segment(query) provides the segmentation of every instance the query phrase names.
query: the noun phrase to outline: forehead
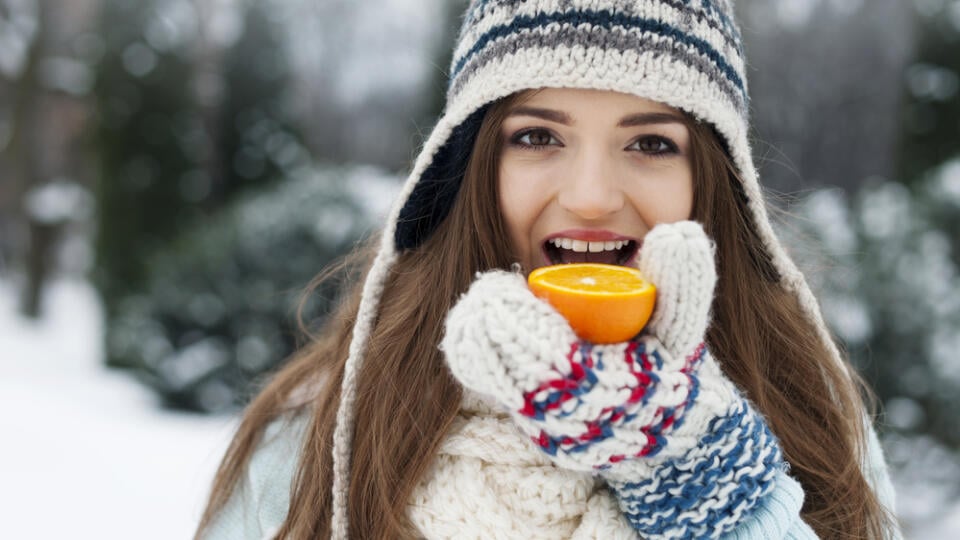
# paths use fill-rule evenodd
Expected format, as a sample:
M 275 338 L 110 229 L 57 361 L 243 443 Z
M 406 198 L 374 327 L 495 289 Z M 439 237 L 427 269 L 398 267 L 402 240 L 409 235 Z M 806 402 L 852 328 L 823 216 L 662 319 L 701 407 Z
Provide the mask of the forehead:
M 630 94 L 600 90 L 562 89 L 546 88 L 519 94 L 506 108 L 504 119 L 508 124 L 512 124 L 512 118 L 517 120 L 532 117 L 572 127 L 588 127 L 621 129 L 655 125 L 668 129 L 679 129 L 685 132 L 689 130 L 690 118 L 677 109 L 661 103 Z
M 546 107 L 572 111 L 583 110 L 587 111 L 604 109 L 617 110 L 625 112 L 648 112 L 671 113 L 682 117 L 682 112 L 677 109 L 666 104 L 630 94 L 607 90 L 562 88 L 543 88 L 529 91 L 520 97 L 515 104 L 515 108 L 526 106 Z

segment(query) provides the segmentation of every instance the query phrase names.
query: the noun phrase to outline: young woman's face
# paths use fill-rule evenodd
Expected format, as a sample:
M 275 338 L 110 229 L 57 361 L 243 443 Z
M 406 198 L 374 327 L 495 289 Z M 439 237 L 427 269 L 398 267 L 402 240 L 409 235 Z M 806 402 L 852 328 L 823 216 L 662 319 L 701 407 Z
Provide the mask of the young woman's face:
M 689 219 L 693 202 L 693 184 L 690 153 L 690 136 L 680 112 L 668 106 L 634 96 L 608 91 L 567 89 L 543 89 L 512 107 L 503 124 L 499 172 L 499 201 L 511 237 L 513 252 L 526 272 L 545 265 L 574 262 L 598 262 L 633 266 L 645 235 L 657 224 Z

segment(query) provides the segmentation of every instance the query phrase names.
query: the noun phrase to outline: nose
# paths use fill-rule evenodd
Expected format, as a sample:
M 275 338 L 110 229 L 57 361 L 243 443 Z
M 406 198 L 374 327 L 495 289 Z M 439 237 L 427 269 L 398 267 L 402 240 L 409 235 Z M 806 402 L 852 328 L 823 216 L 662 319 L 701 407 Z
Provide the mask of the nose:
M 575 158 L 574 162 L 569 164 L 565 177 L 562 181 L 557 198 L 558 204 L 566 210 L 584 219 L 597 220 L 617 212 L 623 208 L 625 201 L 625 196 L 620 186 L 610 159 L 599 152 L 584 152 Z

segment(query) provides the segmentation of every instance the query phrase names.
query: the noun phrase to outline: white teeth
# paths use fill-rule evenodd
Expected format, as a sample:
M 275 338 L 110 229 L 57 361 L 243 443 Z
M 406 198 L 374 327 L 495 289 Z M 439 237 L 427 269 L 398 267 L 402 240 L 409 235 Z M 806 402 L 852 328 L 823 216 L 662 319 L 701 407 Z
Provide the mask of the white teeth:
M 629 243 L 629 241 L 587 241 L 568 238 L 555 238 L 548 241 L 558 248 L 569 250 L 576 252 L 591 252 L 593 253 L 605 251 L 619 250 Z

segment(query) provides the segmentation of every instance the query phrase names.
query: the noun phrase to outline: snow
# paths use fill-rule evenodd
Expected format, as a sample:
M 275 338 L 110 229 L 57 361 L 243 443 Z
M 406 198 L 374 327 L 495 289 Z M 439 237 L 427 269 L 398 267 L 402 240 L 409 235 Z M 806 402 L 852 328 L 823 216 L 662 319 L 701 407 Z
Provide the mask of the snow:
M 41 61 L 39 67 L 39 77 L 46 88 L 62 91 L 75 96 L 84 96 L 92 89 L 95 82 L 95 75 L 92 69 L 84 62 L 66 57 L 51 57 Z
M 86 189 L 79 184 L 65 179 L 59 179 L 32 189 L 26 194 L 25 209 L 33 221 L 49 225 L 55 225 L 64 223 L 70 220 L 83 220 L 89 217 L 93 209 L 93 197 Z
M 157 65 L 159 61 L 157 54 L 149 47 L 143 43 L 135 42 L 125 48 L 122 54 L 122 63 L 124 67 L 131 75 L 141 78 L 149 74 Z
M 955 452 L 950 451 L 931 438 L 924 436 L 908 438 L 897 435 L 890 435 L 884 439 L 885 454 L 892 469 L 891 474 L 896 490 L 897 509 L 907 538 L 926 539 L 937 539 L 960 538 L 960 461 Z
M 777 4 L 777 15 L 781 22 L 788 28 L 798 28 L 804 26 L 809 20 L 818 3 L 810 0 L 783 0 Z
M 931 193 L 936 200 L 946 201 L 955 206 L 960 207 L 960 157 L 956 157 L 948 161 L 939 168 L 936 174 L 936 178 L 931 184 Z
M 960 89 L 960 77 L 950 69 L 924 63 L 917 63 L 910 66 L 906 72 L 907 86 L 913 96 L 921 100 L 944 102 L 950 101 Z
M 0 10 L 0 74 L 10 78 L 16 78 L 21 75 L 26 63 L 28 48 L 36 35 L 38 26 L 37 15 L 37 5 L 34 0 L 7 0 Z
M 435 69 L 446 70 L 446 66 L 436 66 L 423 60 L 432 58 L 442 27 L 435 22 L 445 16 L 441 0 L 381 0 L 375 3 L 350 2 L 343 0 L 316 2 L 312 0 L 274 2 L 273 11 L 286 22 L 289 34 L 290 52 L 295 73 L 299 73 L 308 81 L 321 81 L 328 77 L 333 80 L 336 102 L 346 107 L 361 107 L 369 98 L 387 90 L 392 93 L 405 89 L 416 88 Z M 331 20 L 339 21 L 337 25 L 323 24 Z
M 102 320 L 99 301 L 91 287 L 83 281 L 61 281 L 53 283 L 47 293 L 47 318 L 35 323 L 16 316 L 14 287 L 0 279 L 0 430 L 4 434 L 0 454 L 0 505 L 4 518 L 0 522 L 0 538 L 154 539 L 191 538 L 213 474 L 236 424 L 235 416 L 208 417 L 161 411 L 152 393 L 125 375 L 102 368 Z

